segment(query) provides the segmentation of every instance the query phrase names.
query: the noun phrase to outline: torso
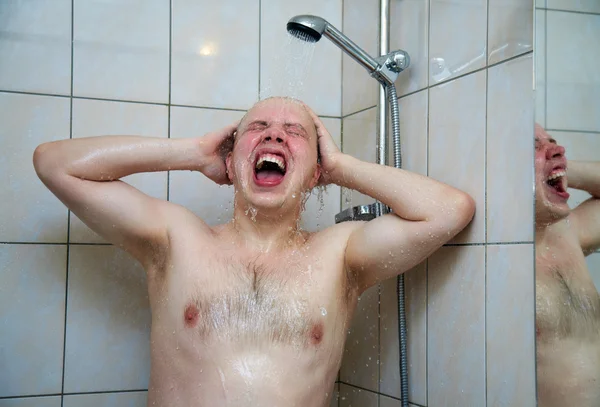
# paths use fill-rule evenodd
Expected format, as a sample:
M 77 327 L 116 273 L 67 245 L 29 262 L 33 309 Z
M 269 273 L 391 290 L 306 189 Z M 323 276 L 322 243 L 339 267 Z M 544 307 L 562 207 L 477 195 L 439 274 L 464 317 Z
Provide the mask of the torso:
M 347 329 L 357 298 L 357 293 L 343 266 L 346 226 L 339 225 L 311 236 L 302 244 L 275 254 L 261 255 L 233 245 L 221 228 L 207 231 L 207 227 L 187 223 L 172 237 L 165 264 L 154 273 L 149 285 L 152 310 L 152 368 L 147 405 L 176 407 L 181 406 L 325 407 L 329 405 L 333 386 L 341 361 Z
M 586 266 L 585 259 L 576 235 L 567 219 L 549 227 L 543 241 L 536 243 L 536 316 L 537 350 L 538 402 L 539 407 L 563 407 L 567 406 L 588 407 L 600 407 L 600 298 Z

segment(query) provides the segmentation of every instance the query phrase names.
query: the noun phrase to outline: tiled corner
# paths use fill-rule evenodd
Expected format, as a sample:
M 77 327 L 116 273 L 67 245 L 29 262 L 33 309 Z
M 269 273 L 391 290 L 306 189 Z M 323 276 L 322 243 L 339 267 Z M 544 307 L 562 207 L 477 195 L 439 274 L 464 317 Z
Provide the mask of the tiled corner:
M 450 243 L 480 243 L 485 241 L 485 148 L 486 126 L 486 71 L 481 71 L 430 89 L 429 134 L 429 174 L 432 178 L 450 185 L 466 192 L 475 200 L 476 208 L 474 219 L 466 228 L 453 239 Z
M 600 13 L 600 3 L 596 0 L 546 0 L 547 4 L 547 8 L 574 11 L 593 13 Z
M 284 95 L 293 96 L 302 100 L 312 108 L 318 115 L 329 116 L 341 116 L 341 91 L 342 79 L 341 75 L 342 53 L 331 41 L 324 39 L 316 43 L 308 43 L 292 38 L 286 31 L 286 25 L 290 18 L 303 14 L 313 14 L 321 17 L 340 30 L 342 26 L 342 0 L 306 0 L 302 2 L 284 2 L 277 0 L 261 0 L 260 97 Z M 290 83 L 290 78 L 296 78 L 296 83 Z
M 378 394 L 370 391 L 361 389 L 341 383 L 340 386 L 340 396 L 339 407 L 378 407 Z
M 535 61 L 534 73 L 535 79 L 535 121 L 543 127 L 546 127 L 546 47 L 546 10 L 535 10 L 535 47 L 534 51 Z
M 259 77 L 259 0 L 233 0 L 216 5 L 212 0 L 173 0 L 172 53 L 172 90 L 171 99 L 173 104 L 240 109 L 249 109 L 258 99 Z M 285 37 L 285 25 L 282 18 L 278 25 L 281 37 Z
M 70 94 L 71 68 L 71 0 L 58 0 L 50 2 L 6 0 L 2 2 L 0 9 L 0 25 L 2 32 L 0 39 L 0 89 L 44 93 L 61 94 L 66 95 Z
M 355 385 L 362 388 L 377 391 L 379 378 L 379 286 L 377 285 L 365 291 L 360 297 L 347 337 L 340 374 L 340 381 L 346 383 Z M 340 406 L 345 405 L 342 401 Z
M 370 55 L 374 57 L 379 56 L 378 49 L 379 27 L 379 3 L 374 1 L 350 0 L 343 0 L 343 33 Z M 343 54 L 342 69 L 343 80 L 342 89 L 342 115 L 346 115 L 377 105 L 380 83 L 370 76 L 368 71 L 345 53 Z
M 376 144 L 377 108 L 372 108 L 367 110 L 347 117 L 343 119 L 342 128 L 343 128 L 342 141 L 343 152 L 364 161 L 376 163 Z M 369 204 L 373 203 L 374 199 L 368 196 L 346 188 L 342 188 L 342 210 L 358 205 Z
M 486 388 L 485 373 L 485 246 L 467 246 L 465 247 L 443 247 L 431 256 L 428 263 L 428 307 L 427 334 L 428 362 L 427 370 L 428 378 L 428 406 L 485 406 Z
M 146 390 L 141 392 L 111 393 L 68 395 L 64 396 L 63 407 L 78 407 L 82 406 L 89 407 L 112 407 L 116 406 L 123 407 L 147 407 L 147 394 Z
M 534 248 L 532 243 L 521 245 L 492 245 L 487 247 L 486 309 L 487 365 L 487 403 L 491 406 L 512 406 L 517 405 L 532 406 L 536 404 L 535 332 L 534 263 Z
M 533 49 L 533 10 L 534 12 L 533 0 L 489 0 L 488 53 L 488 63 L 493 64 L 505 60 Z
M 212 225 L 223 223 L 231 218 L 233 214 L 233 203 L 234 191 L 232 186 L 219 186 L 199 172 L 181 171 L 172 171 L 170 175 L 169 190 L 169 200 L 185 207 L 192 211 L 202 218 L 207 224 Z M 201 137 L 210 132 L 216 131 L 238 120 L 243 116 L 244 112 L 222 110 L 174 107 L 171 110 L 171 138 L 176 139 L 184 138 Z
M 600 291 L 600 252 L 596 252 L 591 254 L 586 257 L 586 262 L 587 266 L 597 290 Z
M 425 88 L 428 84 L 428 77 L 429 67 L 428 58 L 429 36 L 429 0 L 403 0 L 390 2 L 390 52 L 401 49 L 409 53 L 410 61 L 409 68 L 401 73 L 396 82 L 397 92 L 399 96 Z
M 533 136 L 534 130 L 532 76 L 532 56 L 530 54 L 493 67 L 488 70 L 487 151 L 487 242 L 533 241 L 534 217 L 533 209 L 534 193 L 534 170 L 533 165 L 534 149 Z
M 409 400 L 422 405 L 426 404 L 427 391 L 426 387 L 427 379 L 426 353 L 427 333 L 427 284 L 426 263 L 423 263 L 404 273 L 405 279 L 405 308 L 407 324 L 407 353 L 409 392 Z M 381 356 L 380 379 L 380 393 L 401 399 L 399 359 L 398 314 L 397 278 L 391 278 L 382 283 L 381 296 L 381 321 L 380 336 Z
M 66 246 L 2 244 L 0 250 L 0 319 L 4 327 L 0 340 L 0 397 L 42 394 L 55 394 L 61 392 L 65 303 L 66 269 Z M 27 399 L 13 406 L 37 406 L 32 399 Z M 52 405 L 50 401 L 46 400 L 48 406 Z
M 69 100 L 66 98 L 0 93 L 0 140 L 2 140 L 2 154 L 0 158 L 0 178 L 4 187 L 0 201 L 0 241 L 41 242 L 67 242 L 67 209 L 44 185 L 38 178 L 34 169 L 32 159 L 35 148 L 42 143 L 69 138 Z
M 150 368 L 150 313 L 145 274 L 140 265 L 120 249 L 109 246 L 95 246 L 77 245 L 70 248 L 70 253 L 64 389 L 65 393 L 109 391 L 147 388 Z
M 61 396 L 45 396 L 43 397 L 32 397 L 24 398 L 4 399 L 0 399 L 0 407 L 61 407 Z
M 167 103 L 169 94 L 169 2 L 162 0 L 133 0 L 125 2 L 94 0 L 74 0 L 73 85 L 73 94 L 79 96 Z
M 487 57 L 486 47 L 487 19 L 487 0 L 431 0 L 430 5 L 429 77 L 429 86 L 475 70 L 485 66 Z
M 600 99 L 598 95 L 600 91 L 600 72 L 597 67 L 600 66 L 600 53 L 589 51 L 597 48 L 597 40 L 600 36 L 600 15 L 547 11 L 546 29 L 547 33 L 547 115 L 546 122 L 548 128 L 593 131 L 600 131 Z
M 73 138 L 78 138 L 109 135 L 129 135 L 166 138 L 168 134 L 168 108 L 165 106 L 145 104 L 78 99 L 73 100 Z M 134 174 L 121 179 L 143 192 L 153 197 L 167 200 L 167 172 L 162 172 Z M 71 226 L 70 241 L 78 243 L 102 243 L 107 242 L 86 226 L 74 213 L 71 217 Z

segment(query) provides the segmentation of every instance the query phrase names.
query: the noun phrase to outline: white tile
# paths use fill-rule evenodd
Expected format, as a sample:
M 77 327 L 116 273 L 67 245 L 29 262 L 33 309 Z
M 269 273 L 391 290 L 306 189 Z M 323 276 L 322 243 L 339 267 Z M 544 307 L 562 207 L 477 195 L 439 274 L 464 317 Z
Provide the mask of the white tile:
M 429 134 L 429 175 L 435 179 L 467 192 L 476 202 L 476 210 L 474 220 L 450 242 L 454 243 L 484 242 L 485 236 L 485 177 L 486 87 L 486 72 L 482 71 L 430 89 Z
M 73 138 L 77 138 L 110 135 L 130 135 L 167 138 L 168 132 L 168 110 L 166 106 L 132 103 L 74 99 L 73 104 Z M 153 197 L 167 200 L 167 172 L 155 173 L 134 174 L 121 179 L 143 192 Z M 98 243 L 106 241 L 86 226 L 76 215 L 72 214 L 70 241 L 80 243 Z
M 534 49 L 535 63 L 534 73 L 535 79 L 535 119 L 537 123 L 546 128 L 546 42 L 546 10 L 535 10 L 535 45 Z
M 114 393 L 102 394 L 92 394 L 70 395 L 64 396 L 64 400 L 63 407 L 78 407 L 82 406 L 89 407 L 112 407 L 116 406 L 123 407 L 147 407 L 147 391 L 143 392 Z
M 66 277 L 66 246 L 44 245 L 27 245 L 7 244 L 0 246 L 0 280 L 3 284 L 0 288 L 0 320 L 3 326 L 0 338 L 0 397 L 42 394 L 61 393 Z M 28 400 L 14 406 L 29 406 L 32 401 Z
M 486 387 L 485 374 L 485 259 L 483 246 L 467 247 L 443 247 L 429 259 L 428 286 L 428 316 L 427 325 L 428 339 L 427 343 L 428 353 L 428 406 L 485 406 Z
M 261 66 L 260 77 L 261 97 L 283 95 L 294 96 L 304 101 L 319 115 L 330 116 L 341 116 L 341 87 L 342 83 L 341 70 L 342 58 L 341 51 L 330 41 L 324 38 L 315 45 L 299 41 L 286 34 L 286 25 L 290 18 L 302 14 L 313 14 L 321 17 L 340 30 L 342 29 L 342 0 L 306 0 L 302 2 L 284 2 L 277 0 L 261 0 Z
M 600 2 L 597 0 L 547 0 L 547 8 L 565 10 L 585 12 L 600 13 Z
M 525 245 L 497 245 L 487 246 L 486 312 L 487 360 L 487 404 L 493 406 L 513 406 L 517 405 L 532 406 L 536 405 L 535 330 L 534 265 L 534 248 L 532 243 Z
M 487 242 L 533 241 L 534 207 L 534 170 L 533 165 L 534 149 L 533 136 L 534 130 L 532 76 L 532 56 L 528 55 L 493 67 L 488 72 L 487 155 Z
M 383 395 L 379 395 L 379 407 L 402 407 L 401 400 L 394 399 Z
M 400 74 L 396 82 L 397 91 L 399 96 L 427 87 L 428 81 L 429 12 L 429 0 L 403 0 L 399 1 L 392 1 L 390 5 L 390 51 L 401 49 L 409 53 L 410 65 L 408 69 Z
M 379 352 L 379 285 L 370 288 L 361 295 L 348 333 L 340 374 L 340 381 L 374 391 L 378 390 L 379 370 L 379 362 L 378 358 Z M 340 405 L 344 405 L 343 401 Z
M 0 140 L 2 140 L 2 154 L 0 154 L 0 179 L 4 187 L 0 201 L 0 241 L 67 242 L 67 209 L 44 185 L 37 176 L 33 167 L 32 159 L 35 148 L 42 143 L 69 138 L 69 100 L 66 98 L 0 93 Z
M 340 384 L 340 398 L 339 407 L 378 407 L 378 396 L 376 393 L 343 384 Z
M 378 1 L 344 0 L 343 5 L 343 33 L 370 55 L 374 57 L 378 57 L 379 27 L 379 5 Z M 343 85 L 342 93 L 343 99 L 342 114 L 347 115 L 378 104 L 379 82 L 370 76 L 367 70 L 350 57 L 344 53 L 342 64 Z
M 586 257 L 586 263 L 597 290 L 600 291 L 600 252 L 596 252 Z
M 71 69 L 71 0 L 57 0 L 52 2 L 36 0 L 3 0 L 0 9 L 0 84 L 1 89 L 70 95 Z
M 78 245 L 70 247 L 70 258 L 64 388 L 65 393 L 123 390 L 147 388 L 150 368 L 150 313 L 145 274 L 140 265 L 124 252 L 112 246 L 92 246 Z
M 0 407 L 61 407 L 61 396 L 47 396 L 45 397 L 16 398 L 14 399 L 0 399 Z
M 488 55 L 488 63 L 493 64 L 523 53 L 533 49 L 533 12 L 534 8 L 532 0 L 489 0 Z
M 74 70 L 74 95 L 81 96 L 154 102 L 167 102 L 169 91 L 169 2 L 164 0 L 130 0 L 126 2 L 115 0 L 74 0 L 74 52 L 73 56 Z
M 562 129 L 596 131 L 600 131 L 600 100 L 598 96 L 600 92 L 600 53 L 591 50 L 598 50 L 598 38 L 600 38 L 600 15 L 569 13 L 562 12 L 548 11 L 546 24 L 547 34 L 547 127 L 553 129 Z
M 259 39 L 259 0 L 233 0 L 216 4 L 209 0 L 173 0 L 172 55 L 172 103 L 197 106 L 248 109 L 258 99 Z M 286 36 L 283 17 L 278 25 L 280 38 Z
M 464 74 L 485 66 L 487 57 L 486 49 L 487 25 L 487 0 L 431 0 L 430 7 L 430 24 L 429 69 L 430 76 L 429 81 L 430 86 L 455 76 Z

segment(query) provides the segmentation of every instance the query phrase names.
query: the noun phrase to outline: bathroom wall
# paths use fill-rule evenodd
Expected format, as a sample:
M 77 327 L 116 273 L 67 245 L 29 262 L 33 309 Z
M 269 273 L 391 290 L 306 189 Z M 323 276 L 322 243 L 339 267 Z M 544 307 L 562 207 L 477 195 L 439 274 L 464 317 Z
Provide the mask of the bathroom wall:
M 7 0 L 0 2 L 0 195 L 0 388 L 0 407 L 74 407 L 145 406 L 149 371 L 149 311 L 143 270 L 127 255 L 100 239 L 62 205 L 37 179 L 31 161 L 35 147 L 46 141 L 111 134 L 131 134 L 170 138 L 197 137 L 237 120 L 259 97 L 259 89 L 272 92 L 274 84 L 286 78 L 281 59 L 289 45 L 284 23 L 292 16 L 306 12 L 321 15 L 337 26 L 342 26 L 342 0 L 307 0 L 302 2 L 267 0 L 234 0 L 218 3 L 206 0 Z M 232 188 L 217 186 L 198 173 L 174 172 L 133 175 L 125 179 L 146 193 L 187 206 L 211 224 L 228 220 L 232 212 Z M 303 97 L 323 119 L 339 145 L 341 136 L 341 52 L 326 40 L 316 47 L 304 81 Z M 312 196 L 303 223 L 309 230 L 329 226 L 340 209 L 340 189 L 331 185 L 321 201 Z
M 582 1 L 536 0 L 536 42 L 537 46 L 536 63 L 536 119 L 566 150 L 567 160 L 597 161 L 600 154 L 600 95 L 600 73 L 597 68 L 600 63 L 600 2 L 594 0 Z M 600 251 L 587 256 L 586 261 L 596 286 L 600 291 Z M 574 207 L 590 197 L 588 193 L 570 188 L 570 206 Z
M 533 195 L 533 0 L 391 0 L 391 49 L 404 49 L 410 53 L 411 65 L 397 80 L 401 118 L 401 131 L 404 168 L 433 177 L 470 193 L 477 203 L 476 215 L 470 226 L 421 265 L 406 273 L 410 402 L 414 406 L 535 406 Z M 350 334 L 340 377 L 340 407 L 396 407 L 401 405 L 398 354 L 396 280 L 391 279 L 363 294 Z M 374 162 L 378 86 L 355 62 L 343 56 L 342 121 L 344 151 Z M 343 30 L 369 53 L 377 53 L 379 1 L 344 0 Z M 373 201 L 359 194 L 342 191 L 342 207 Z

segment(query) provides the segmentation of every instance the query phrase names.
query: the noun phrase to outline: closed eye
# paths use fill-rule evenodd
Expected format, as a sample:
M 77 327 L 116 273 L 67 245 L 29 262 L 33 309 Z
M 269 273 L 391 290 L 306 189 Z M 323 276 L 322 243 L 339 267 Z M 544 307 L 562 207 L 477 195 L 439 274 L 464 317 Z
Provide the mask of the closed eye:
M 285 126 L 287 132 L 295 136 L 303 137 L 307 137 L 307 134 L 304 128 L 299 124 L 292 123 L 294 124 L 287 123 Z

